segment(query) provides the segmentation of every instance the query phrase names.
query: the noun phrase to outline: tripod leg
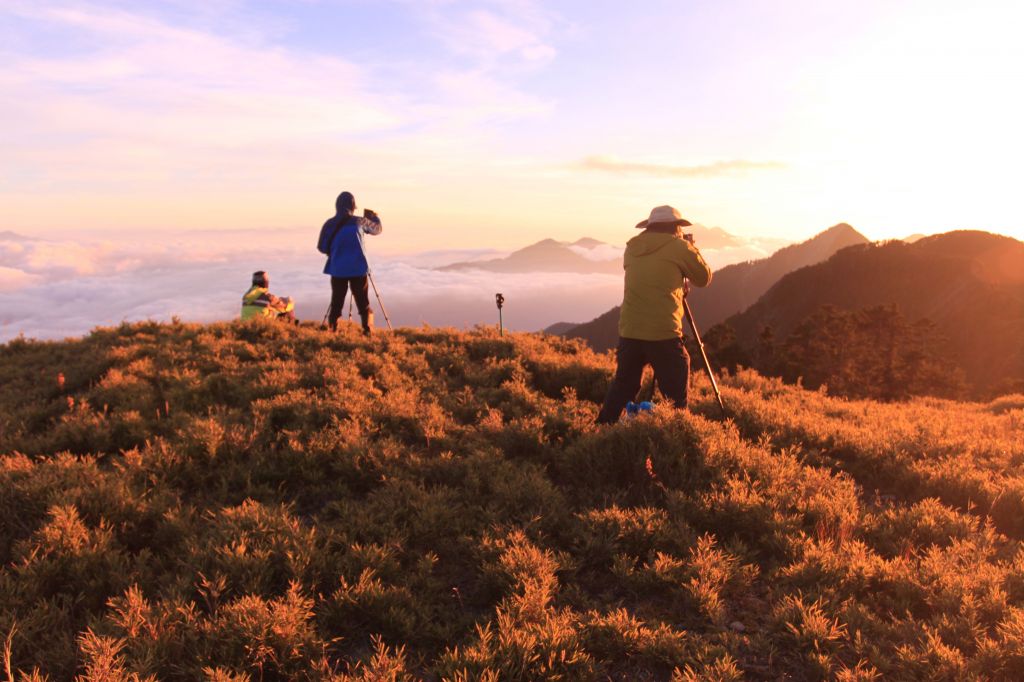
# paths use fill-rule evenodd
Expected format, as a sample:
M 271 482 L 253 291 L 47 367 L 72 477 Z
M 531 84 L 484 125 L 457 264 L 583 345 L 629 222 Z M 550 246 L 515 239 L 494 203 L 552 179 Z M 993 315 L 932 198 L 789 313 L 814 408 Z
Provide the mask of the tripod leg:
M 702 356 L 703 363 L 709 377 L 723 416 L 726 417 L 726 412 L 721 394 L 715 377 L 710 365 L 705 348 L 694 320 L 690 308 L 686 299 L 684 297 L 683 301 L 686 317 L 689 321 L 691 329 L 693 332 Z
M 372 277 L 372 274 L 368 273 L 368 278 L 371 285 L 373 289 L 379 305 L 384 316 L 388 327 L 389 331 L 393 331 L 391 323 L 376 286 L 374 281 Z

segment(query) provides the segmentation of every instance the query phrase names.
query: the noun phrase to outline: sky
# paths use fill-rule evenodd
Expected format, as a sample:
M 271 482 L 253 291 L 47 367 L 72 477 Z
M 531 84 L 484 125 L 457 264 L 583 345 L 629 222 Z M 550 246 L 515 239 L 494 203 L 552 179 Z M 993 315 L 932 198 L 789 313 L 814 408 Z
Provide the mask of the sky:
M 695 223 L 724 229 L 744 242 L 732 258 L 758 257 L 767 245 L 802 240 L 843 221 L 875 240 L 969 228 L 1024 238 L 1024 213 L 1018 205 L 1024 115 L 1024 3 L 1018 1 L 878 0 L 636 0 L 257 0 L 0 0 L 0 342 L 18 335 L 55 339 L 124 320 L 232 318 L 253 269 L 271 270 L 276 293 L 296 296 L 300 317 L 319 318 L 328 294 L 314 240 L 342 189 L 382 216 L 385 233 L 371 239 L 374 267 L 397 324 L 472 325 L 493 317 L 493 292 L 504 289 L 509 327 L 534 330 L 559 321 L 583 322 L 621 302 L 621 276 L 506 276 L 436 273 L 430 266 L 514 250 L 542 239 L 597 238 L 620 249 L 652 207 L 670 203 Z
M 389 254 L 448 248 L 515 248 L 545 237 L 575 239 L 585 235 L 620 244 L 653 206 L 670 203 L 691 220 L 739 234 L 800 240 L 844 220 L 875 240 L 973 227 L 1024 238 L 1024 214 L 1017 205 L 1019 160 L 1024 153 L 1024 42 L 1016 35 L 1024 20 L 1024 2 L 725 0 L 708 1 L 490 0 L 96 1 L 0 1 L 0 228 L 37 238 L 137 238 L 156 231 L 226 230 L 225 243 L 250 242 L 295 229 L 315 234 L 344 188 L 383 217 L 387 236 L 380 247 Z

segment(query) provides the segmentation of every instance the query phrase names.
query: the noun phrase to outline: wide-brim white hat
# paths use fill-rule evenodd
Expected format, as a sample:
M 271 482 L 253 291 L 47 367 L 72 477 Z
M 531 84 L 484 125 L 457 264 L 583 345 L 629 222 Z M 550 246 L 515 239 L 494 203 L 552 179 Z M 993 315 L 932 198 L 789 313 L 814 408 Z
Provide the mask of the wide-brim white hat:
M 655 207 L 651 212 L 649 218 L 637 224 L 635 228 L 645 228 L 654 224 L 666 224 L 680 226 L 690 226 L 692 223 L 682 217 L 679 211 L 671 206 L 666 205 Z

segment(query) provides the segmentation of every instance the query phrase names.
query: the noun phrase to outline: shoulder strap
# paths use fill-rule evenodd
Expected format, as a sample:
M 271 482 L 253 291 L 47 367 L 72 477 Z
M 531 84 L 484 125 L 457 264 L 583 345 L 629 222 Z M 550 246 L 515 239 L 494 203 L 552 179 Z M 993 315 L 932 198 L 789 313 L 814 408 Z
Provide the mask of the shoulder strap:
M 327 252 L 329 256 L 331 254 L 333 242 L 339 231 L 346 225 L 347 225 L 352 216 L 348 216 L 350 217 L 344 221 L 339 221 L 335 226 L 328 241 L 327 248 Z

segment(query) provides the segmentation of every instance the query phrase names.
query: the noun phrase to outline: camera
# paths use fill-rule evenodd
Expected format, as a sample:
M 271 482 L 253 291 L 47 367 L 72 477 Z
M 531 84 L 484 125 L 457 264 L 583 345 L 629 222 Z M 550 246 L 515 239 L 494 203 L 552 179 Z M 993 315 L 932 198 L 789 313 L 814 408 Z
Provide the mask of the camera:
M 683 239 L 688 242 L 694 245 L 695 245 L 695 241 L 693 233 L 684 233 L 683 235 Z
M 503 307 L 504 299 L 505 301 L 503 294 L 497 293 L 495 296 L 496 304 L 499 310 Z

